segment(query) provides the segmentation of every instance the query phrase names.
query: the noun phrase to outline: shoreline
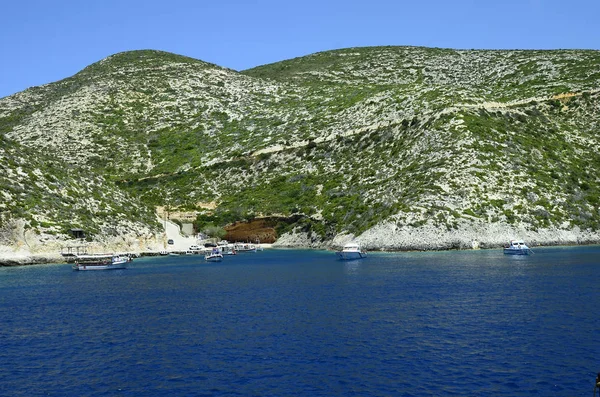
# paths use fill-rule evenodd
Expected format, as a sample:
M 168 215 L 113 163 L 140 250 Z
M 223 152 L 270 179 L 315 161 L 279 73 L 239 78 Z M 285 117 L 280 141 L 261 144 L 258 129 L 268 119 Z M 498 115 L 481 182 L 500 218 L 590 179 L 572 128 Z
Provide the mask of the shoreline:
M 452 228 L 442 227 L 432 222 L 417 226 L 390 221 L 383 222 L 376 225 L 357 236 L 342 232 L 329 239 L 324 239 L 310 232 L 304 232 L 297 228 L 278 237 L 273 244 L 259 244 L 264 248 L 331 250 L 341 249 L 348 242 L 359 243 L 364 250 L 374 252 L 429 252 L 461 250 L 483 250 L 500 249 L 511 240 L 517 239 L 525 241 L 530 248 L 543 247 L 559 247 L 600 245 L 600 231 L 588 229 L 583 230 L 576 226 L 572 228 L 558 228 L 532 229 L 526 224 L 488 223 L 481 220 L 476 221 L 463 219 Z M 69 263 L 69 259 L 60 254 L 66 252 L 77 252 L 82 247 L 88 253 L 111 253 L 130 254 L 134 256 L 146 256 L 159 255 L 160 251 L 186 253 L 190 246 L 200 244 L 196 237 L 182 235 L 179 225 L 166 220 L 164 232 L 145 236 L 132 235 L 114 236 L 98 236 L 96 240 L 87 242 L 81 240 L 41 239 L 37 236 L 25 233 L 18 239 L 12 243 L 0 246 L 0 267 L 46 264 Z
M 25 254 L 23 251 L 11 253 L 5 251 L 0 253 L 0 267 L 14 267 L 34 265 L 57 264 L 69 264 L 68 260 L 58 252 L 45 252 Z M 502 246 L 496 247 L 459 248 L 434 249 L 388 249 L 384 248 L 374 249 L 368 249 L 367 252 L 391 253 L 439 252 L 462 251 L 482 251 L 501 250 Z M 588 243 L 566 243 L 558 244 L 546 243 L 530 245 L 530 248 L 537 248 L 541 247 L 550 248 L 558 248 L 596 246 L 600 246 L 600 242 L 590 242 Z M 337 248 L 327 247 L 289 246 L 275 244 L 260 244 L 265 249 L 275 249 L 321 250 L 334 251 Z M 161 256 L 159 251 L 143 251 L 139 252 L 133 252 L 129 253 L 140 257 Z

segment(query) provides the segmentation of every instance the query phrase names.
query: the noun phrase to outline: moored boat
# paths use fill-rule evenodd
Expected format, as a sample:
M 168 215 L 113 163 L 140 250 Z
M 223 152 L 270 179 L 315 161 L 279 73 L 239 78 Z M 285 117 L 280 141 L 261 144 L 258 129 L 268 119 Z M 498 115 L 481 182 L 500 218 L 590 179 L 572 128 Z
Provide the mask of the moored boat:
M 84 270 L 101 270 L 122 269 L 126 269 L 127 265 L 131 258 L 123 255 L 109 254 L 97 254 L 93 255 L 76 255 L 75 262 L 72 267 L 72 268 L 79 271 Z
M 362 250 L 359 244 L 355 243 L 347 243 L 341 251 L 337 251 L 336 254 L 341 259 L 345 260 L 360 259 L 366 257 L 366 251 Z
M 234 246 L 234 250 L 239 253 L 250 252 L 257 252 L 257 247 L 255 244 L 249 243 L 235 243 Z
M 513 255 L 528 255 L 532 253 L 532 250 L 526 245 L 524 241 L 520 240 L 511 240 L 503 249 L 504 254 Z
M 213 248 L 213 250 L 205 255 L 205 260 L 208 262 L 219 262 L 223 260 L 223 255 L 219 249 L 217 248 Z
M 217 247 L 221 252 L 224 255 L 235 255 L 237 254 L 234 243 L 232 244 L 225 240 L 223 240 L 218 243 L 217 242 Z

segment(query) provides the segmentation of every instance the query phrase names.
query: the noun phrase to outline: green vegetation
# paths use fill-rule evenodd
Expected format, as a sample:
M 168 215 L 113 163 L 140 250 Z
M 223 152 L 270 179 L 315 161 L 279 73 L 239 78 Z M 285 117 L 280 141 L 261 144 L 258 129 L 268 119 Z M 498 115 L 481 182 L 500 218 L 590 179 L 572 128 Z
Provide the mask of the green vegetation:
M 71 78 L 0 99 L 1 177 L 0 220 L 25 219 L 29 228 L 59 235 L 76 226 L 97 234 L 110 233 L 110 222 L 147 224 L 157 228 L 153 208 L 162 204 L 199 212 L 196 229 L 217 232 L 226 224 L 262 216 L 297 216 L 296 228 L 324 240 L 344 231 L 359 234 L 386 219 L 415 226 L 429 222 L 452 231 L 462 219 L 525 225 L 530 228 L 567 227 L 598 229 L 600 220 L 599 93 L 600 51 L 461 51 L 412 47 L 369 47 L 329 51 L 254 68 L 240 73 L 179 55 L 149 50 L 120 53 L 89 66 Z M 198 203 L 217 201 L 215 211 L 200 211 Z M 283 221 L 277 231 L 290 231 L 294 226 Z

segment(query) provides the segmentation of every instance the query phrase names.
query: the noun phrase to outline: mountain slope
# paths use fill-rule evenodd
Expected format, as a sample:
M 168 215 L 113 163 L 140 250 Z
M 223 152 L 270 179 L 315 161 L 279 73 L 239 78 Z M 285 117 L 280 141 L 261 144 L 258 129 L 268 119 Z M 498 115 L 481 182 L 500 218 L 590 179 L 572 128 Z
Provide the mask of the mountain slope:
M 69 237 L 71 229 L 84 229 L 89 239 L 102 239 L 106 236 L 120 237 L 129 234 L 146 237 L 151 240 L 160 229 L 154 213 L 146 205 L 120 189 L 101 175 L 94 175 L 27 147 L 0 135 L 0 186 L 2 186 L 0 204 L 0 245 L 32 244 L 54 242 L 57 237 Z M 26 231 L 31 231 L 28 242 Z
M 101 176 L 150 205 L 166 205 L 202 211 L 201 203 L 216 202 L 219 206 L 207 216 L 218 224 L 263 215 L 301 215 L 294 229 L 319 245 L 347 232 L 357 235 L 386 226 L 385 237 L 431 227 L 459 238 L 433 247 L 463 246 L 478 235 L 463 232 L 484 225 L 501 225 L 504 231 L 487 242 L 495 245 L 509 234 L 551 230 L 587 230 L 597 234 L 600 217 L 598 210 L 600 159 L 598 153 L 600 58 L 599 51 L 472 51 L 401 47 L 370 47 L 329 51 L 252 69 L 239 73 L 197 60 L 157 51 L 139 51 L 117 54 L 88 67 L 71 78 L 0 99 L 0 130 L 5 137 L 33 150 L 42 150 L 76 169 Z M 421 248 L 412 242 L 386 248 Z M 385 245 L 371 238 L 372 247 Z M 281 224 L 280 234 L 292 229 Z

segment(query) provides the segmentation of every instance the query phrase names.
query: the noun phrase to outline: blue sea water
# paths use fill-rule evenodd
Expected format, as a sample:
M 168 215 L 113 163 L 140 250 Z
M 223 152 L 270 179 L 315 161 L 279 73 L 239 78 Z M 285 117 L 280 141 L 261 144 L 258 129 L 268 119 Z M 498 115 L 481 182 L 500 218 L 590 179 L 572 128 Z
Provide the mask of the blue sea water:
M 327 251 L 273 250 L 227 257 L 220 263 L 205 263 L 200 256 L 138 258 L 125 270 L 73 272 L 67 264 L 0 268 L 0 396 L 428 396 L 482 396 L 590 396 L 600 367 L 600 247 L 591 247 L 538 248 L 532 257 L 504 256 L 500 250 L 407 253 L 370 253 L 367 259 L 343 262 Z

